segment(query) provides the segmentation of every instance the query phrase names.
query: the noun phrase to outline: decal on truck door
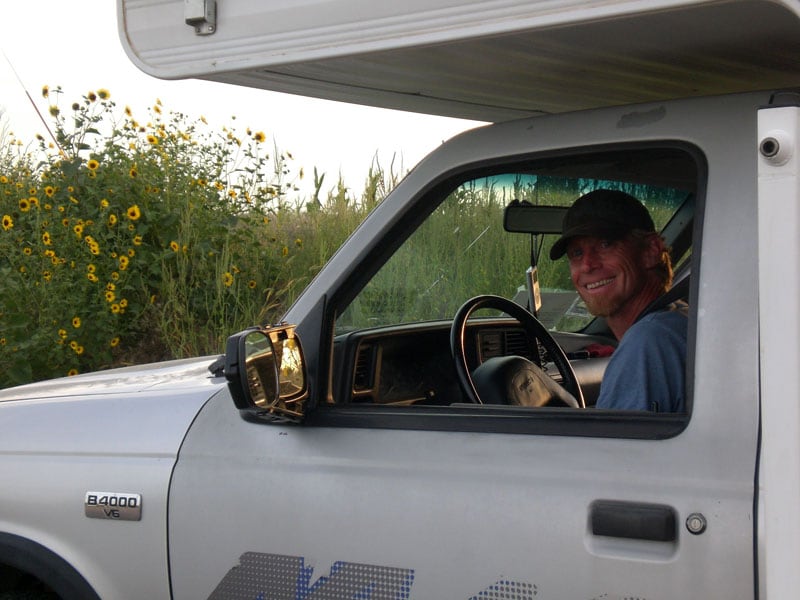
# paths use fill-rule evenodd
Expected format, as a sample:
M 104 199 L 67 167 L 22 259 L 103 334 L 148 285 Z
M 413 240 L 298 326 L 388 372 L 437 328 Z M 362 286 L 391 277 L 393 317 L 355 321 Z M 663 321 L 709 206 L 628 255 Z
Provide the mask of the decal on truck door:
M 336 561 L 332 566 L 328 576 L 321 576 L 310 586 L 314 567 L 306 567 L 304 557 L 248 552 L 240 557 L 239 565 L 230 570 L 210 596 L 209 600 L 235 599 L 252 600 L 409 600 L 414 577 L 414 570 L 392 567 Z M 533 600 L 537 593 L 537 587 L 525 582 L 499 581 L 468 600 Z

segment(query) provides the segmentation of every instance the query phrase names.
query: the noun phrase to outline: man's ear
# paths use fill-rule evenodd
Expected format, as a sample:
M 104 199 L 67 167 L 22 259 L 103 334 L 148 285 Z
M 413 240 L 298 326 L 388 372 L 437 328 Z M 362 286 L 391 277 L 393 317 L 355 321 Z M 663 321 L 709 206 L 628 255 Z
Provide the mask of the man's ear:
M 643 266 L 647 269 L 654 268 L 660 264 L 662 255 L 665 249 L 664 241 L 658 233 L 650 233 L 645 239 L 643 245 L 643 255 L 642 253 Z

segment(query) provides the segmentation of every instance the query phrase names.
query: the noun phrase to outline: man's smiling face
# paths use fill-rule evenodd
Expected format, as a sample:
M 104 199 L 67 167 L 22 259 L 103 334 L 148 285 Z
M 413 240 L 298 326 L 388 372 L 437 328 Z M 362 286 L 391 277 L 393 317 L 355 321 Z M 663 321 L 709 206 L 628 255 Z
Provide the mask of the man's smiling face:
M 571 239 L 567 248 L 572 282 L 591 313 L 596 316 L 608 317 L 617 315 L 642 293 L 645 286 L 647 269 L 641 244 L 630 236 L 619 240 L 609 240 L 597 237 L 584 236 Z

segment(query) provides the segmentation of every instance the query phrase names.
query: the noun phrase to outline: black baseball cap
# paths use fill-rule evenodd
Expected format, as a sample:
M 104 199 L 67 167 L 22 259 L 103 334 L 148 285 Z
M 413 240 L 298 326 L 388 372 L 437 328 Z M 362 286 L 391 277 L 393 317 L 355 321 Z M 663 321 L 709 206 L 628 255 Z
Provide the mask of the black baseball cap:
M 633 196 L 617 190 L 599 189 L 579 197 L 568 210 L 563 221 L 561 237 L 555 242 L 550 251 L 550 258 L 555 260 L 563 256 L 566 252 L 569 241 L 573 238 L 581 236 L 590 236 L 608 239 L 620 239 L 633 230 L 655 231 L 654 223 L 649 213 L 642 203 Z

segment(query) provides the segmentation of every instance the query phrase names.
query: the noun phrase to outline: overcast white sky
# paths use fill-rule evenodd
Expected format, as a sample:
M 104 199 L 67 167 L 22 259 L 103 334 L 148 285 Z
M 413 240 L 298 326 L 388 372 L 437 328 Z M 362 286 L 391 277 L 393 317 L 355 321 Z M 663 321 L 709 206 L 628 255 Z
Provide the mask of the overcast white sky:
M 349 187 L 359 191 L 373 156 L 377 152 L 382 165 L 388 168 L 393 156 L 408 170 L 436 146 L 457 133 L 477 125 L 473 122 L 344 104 L 194 80 L 178 81 L 160 81 L 141 72 L 130 62 L 118 39 L 114 0 L 0 0 L 3 18 L 0 28 L 0 108 L 5 114 L 0 123 L 8 125 L 18 139 L 26 142 L 45 131 L 13 70 L 11 64 L 41 112 L 46 115 L 48 103 L 41 96 L 42 85 L 61 86 L 65 93 L 60 102 L 64 108 L 92 89 L 108 88 L 120 111 L 128 104 L 138 119 L 146 120 L 148 108 L 159 98 L 167 111 L 180 111 L 195 119 L 203 114 L 215 128 L 231 123 L 230 116 L 236 115 L 236 123 L 275 138 L 279 149 L 292 152 L 296 168 L 303 167 L 308 181 L 314 168 L 327 173 L 325 190 L 334 185 L 341 170 Z

